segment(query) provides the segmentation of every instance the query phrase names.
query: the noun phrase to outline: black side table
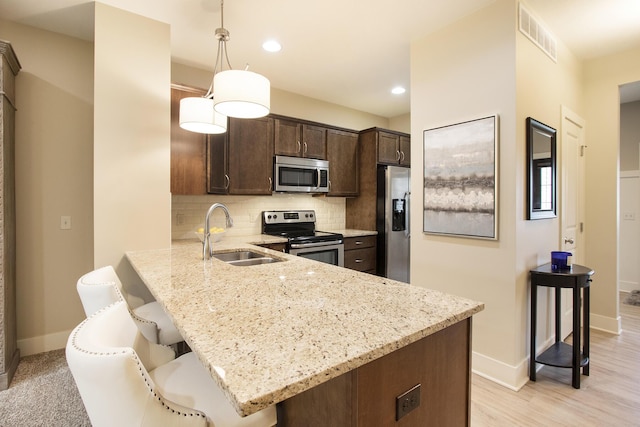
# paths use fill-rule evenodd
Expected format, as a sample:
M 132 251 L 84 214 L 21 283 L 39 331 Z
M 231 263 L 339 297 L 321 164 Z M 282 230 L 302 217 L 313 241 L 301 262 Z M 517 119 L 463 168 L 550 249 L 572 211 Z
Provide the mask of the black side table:
M 592 269 L 580 265 L 574 264 L 571 269 L 555 271 L 551 269 L 551 264 L 547 263 L 531 270 L 531 325 L 530 348 L 530 380 L 536 381 L 536 362 L 547 365 L 566 368 L 572 368 L 572 387 L 580 389 L 580 367 L 584 375 L 589 375 L 589 348 L 590 296 L 589 296 L 591 277 L 594 273 Z M 537 294 L 538 286 L 555 287 L 555 343 L 536 358 L 537 302 Z M 561 288 L 573 288 L 573 346 L 560 341 L 561 331 Z M 582 309 L 582 322 L 584 330 L 584 340 L 581 352 L 581 292 L 584 305 Z

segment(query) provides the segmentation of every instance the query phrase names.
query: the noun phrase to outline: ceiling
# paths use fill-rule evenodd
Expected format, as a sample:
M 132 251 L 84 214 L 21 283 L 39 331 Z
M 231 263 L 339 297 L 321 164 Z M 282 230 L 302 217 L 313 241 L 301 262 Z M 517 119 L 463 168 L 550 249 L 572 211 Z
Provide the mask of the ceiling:
M 233 68 L 243 68 L 248 62 L 250 69 L 269 78 L 273 87 L 385 117 L 392 117 L 410 112 L 409 92 L 410 43 L 490 4 L 495 0 L 399 0 L 395 2 L 379 0 L 333 0 L 313 1 L 291 0 L 227 0 L 224 6 L 224 25 L 232 35 L 227 47 Z M 530 10 L 579 58 L 589 59 L 640 45 L 640 0 L 526 0 Z M 171 46 L 173 61 L 212 71 L 216 52 L 215 29 L 220 26 L 220 0 L 101 0 L 105 4 L 171 24 Z M 5 19 L 89 40 L 93 37 L 93 5 L 85 0 L 0 0 L 0 15 Z M 266 38 L 277 38 L 283 47 L 279 53 L 267 53 L 260 48 Z M 627 90 L 632 94 L 630 100 L 640 100 L 640 85 L 628 85 Z M 408 88 L 404 95 L 391 95 L 390 90 L 399 84 Z

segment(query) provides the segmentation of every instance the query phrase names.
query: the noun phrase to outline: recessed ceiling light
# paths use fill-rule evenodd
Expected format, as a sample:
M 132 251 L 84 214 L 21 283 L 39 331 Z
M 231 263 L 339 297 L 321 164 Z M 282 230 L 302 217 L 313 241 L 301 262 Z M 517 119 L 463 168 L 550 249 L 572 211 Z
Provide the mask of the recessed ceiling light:
M 398 86 L 396 87 L 395 87 L 390 91 L 394 94 L 399 95 L 397 94 L 402 94 L 406 92 L 406 90 L 404 87 Z
M 276 52 L 280 51 L 282 47 L 280 43 L 275 40 L 267 40 L 262 44 L 263 49 L 269 52 Z

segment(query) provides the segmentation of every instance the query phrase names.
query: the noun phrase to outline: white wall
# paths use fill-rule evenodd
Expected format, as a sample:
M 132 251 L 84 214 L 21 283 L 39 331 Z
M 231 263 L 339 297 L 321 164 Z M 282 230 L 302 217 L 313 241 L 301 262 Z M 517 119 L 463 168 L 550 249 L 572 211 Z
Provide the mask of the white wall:
M 619 290 L 628 292 L 640 288 L 640 231 L 639 221 L 640 207 L 640 181 L 639 160 L 640 132 L 640 101 L 620 104 L 620 201 L 619 222 L 620 226 L 619 241 Z
M 516 329 L 515 318 L 524 307 L 516 306 L 516 243 L 515 228 L 517 199 L 522 194 L 520 189 L 516 190 L 516 171 L 524 165 L 524 160 L 516 157 L 523 149 L 517 149 L 516 122 L 516 81 L 515 2 L 503 0 L 473 14 L 411 45 L 411 62 L 412 194 L 412 206 L 411 283 L 471 298 L 485 303 L 485 310 L 474 317 L 473 343 L 474 369 L 516 388 L 518 377 L 512 373 L 525 349 L 516 347 L 517 336 L 526 332 Z M 423 186 L 423 157 L 422 136 L 424 130 L 485 116 L 499 114 L 499 140 L 498 241 L 489 241 L 422 234 L 423 195 L 420 190 Z
M 474 317 L 473 346 L 473 370 L 515 390 L 528 380 L 529 324 L 529 270 L 550 260 L 550 250 L 556 250 L 559 243 L 558 219 L 526 221 L 526 117 L 531 116 L 559 129 L 561 104 L 581 112 L 580 63 L 560 43 L 558 64 L 552 61 L 517 30 L 517 0 L 498 0 L 491 5 L 412 45 L 411 57 L 412 93 L 412 187 L 422 189 L 422 132 L 427 129 L 493 114 L 499 114 L 499 240 L 495 242 L 421 234 L 423 194 L 413 190 L 411 283 L 468 297 L 485 302 L 485 310 Z M 539 345 L 546 345 L 552 333 L 550 293 L 541 293 L 539 300 Z
M 355 130 L 360 130 L 372 127 L 379 127 L 408 132 L 408 129 L 400 129 L 392 127 L 389 119 L 352 109 L 292 93 L 272 87 L 271 92 L 271 113 L 309 120 Z M 207 89 L 211 82 L 212 72 L 187 66 L 179 63 L 172 63 L 172 83 L 182 84 Z M 403 127 L 406 123 L 399 119 L 392 124 Z
M 640 80 L 640 46 L 636 48 L 584 62 L 584 85 L 587 153 L 586 166 L 587 173 L 586 228 L 588 235 L 586 251 L 586 264 L 595 270 L 594 281 L 591 291 L 592 325 L 615 333 L 620 330 L 617 287 L 618 283 L 619 190 L 620 118 L 619 85 Z
M 637 119 L 640 117 L 640 101 L 625 103 L 620 105 L 620 171 L 631 171 L 640 169 L 640 148 L 640 120 Z
M 96 2 L 95 9 L 94 140 L 94 262 L 96 266 L 113 265 L 126 284 L 134 276 L 131 268 L 124 259 L 125 251 L 170 247 L 170 71 L 170 29 L 169 25 Z
M 638 261 L 640 258 L 640 228 L 639 224 L 640 204 L 640 171 L 622 171 L 620 175 L 620 208 L 619 265 L 619 290 L 629 292 L 636 289 L 640 289 L 640 264 Z
M 64 346 L 69 332 L 85 315 L 75 289 L 76 278 L 93 267 L 93 45 L 88 42 L 14 23 L 0 20 L 0 38 L 11 42 L 22 68 L 16 79 L 16 191 L 17 325 L 18 345 L 22 356 Z M 60 230 L 61 215 L 72 216 L 72 229 Z

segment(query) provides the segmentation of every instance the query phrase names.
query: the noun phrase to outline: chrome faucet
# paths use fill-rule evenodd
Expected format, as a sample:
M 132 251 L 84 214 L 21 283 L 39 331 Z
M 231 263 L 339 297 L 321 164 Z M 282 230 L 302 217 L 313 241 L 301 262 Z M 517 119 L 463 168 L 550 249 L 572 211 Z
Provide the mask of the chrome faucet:
M 226 218 L 226 224 L 227 228 L 233 227 L 233 221 L 226 206 L 220 203 L 214 203 L 208 210 L 205 217 L 204 235 L 203 244 L 203 258 L 204 260 L 212 258 L 213 253 L 213 248 L 211 240 L 209 222 L 210 224 L 210 218 L 213 212 L 216 208 L 220 208 L 224 211 Z

